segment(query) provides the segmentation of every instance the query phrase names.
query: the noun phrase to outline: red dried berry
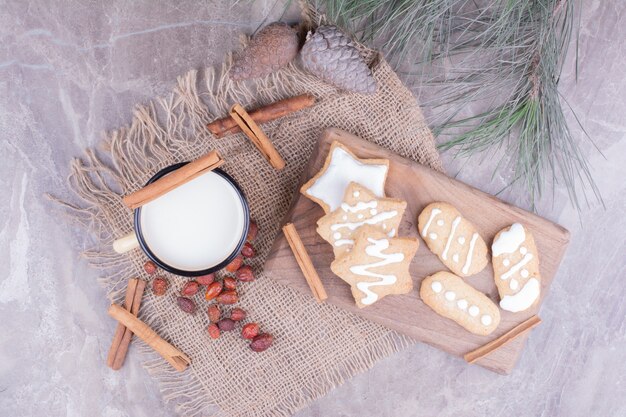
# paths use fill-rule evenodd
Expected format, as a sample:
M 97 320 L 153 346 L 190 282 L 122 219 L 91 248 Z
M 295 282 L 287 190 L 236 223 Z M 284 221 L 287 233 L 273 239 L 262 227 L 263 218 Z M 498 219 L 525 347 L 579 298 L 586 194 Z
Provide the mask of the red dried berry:
M 225 270 L 232 273 L 237 271 L 243 263 L 243 256 L 239 253 L 225 268 Z
M 225 304 L 227 305 L 234 304 L 238 302 L 238 295 L 236 291 L 223 291 L 218 297 L 217 295 L 216 301 L 221 304 Z
M 237 285 L 237 283 L 235 279 L 231 277 L 226 277 L 223 279 L 223 283 L 224 289 L 229 290 L 235 290 Z
M 231 331 L 233 330 L 235 326 L 235 322 L 229 318 L 225 318 L 217 322 L 217 325 L 221 331 Z
M 208 326 L 208 330 L 209 336 L 213 339 L 218 339 L 220 336 L 220 330 L 217 324 L 213 323 Z
M 208 286 L 205 295 L 205 299 L 207 300 L 211 300 L 215 298 L 222 292 L 223 286 L 222 282 L 221 281 L 218 281 L 214 282 Z
M 235 321 L 241 321 L 245 319 L 247 314 L 246 313 L 243 309 L 239 308 L 234 308 L 231 312 L 230 318 Z
M 197 277 L 196 280 L 197 281 L 199 285 L 207 286 L 214 282 L 215 278 L 215 274 L 210 274 Z
M 251 340 L 259 334 L 259 327 L 257 323 L 249 323 L 245 325 L 244 325 L 242 329 L 241 334 L 242 338 Z
M 250 221 L 248 233 L 246 239 L 249 242 L 253 241 L 256 237 L 258 233 L 258 227 L 257 223 L 253 220 L 251 221 Z
M 165 295 L 166 292 L 168 287 L 168 282 L 165 278 L 161 276 L 158 276 L 153 279 L 152 284 L 152 288 L 153 294 L 157 296 L 161 296 Z
M 242 246 L 241 254 L 246 258 L 251 258 L 255 256 L 255 250 L 254 248 L 250 242 L 245 242 L 243 248 Z
M 251 342 L 250 347 L 253 351 L 257 352 L 261 352 L 267 349 L 272 345 L 273 341 L 273 336 L 267 333 L 263 333 L 256 336 Z
M 221 312 L 219 306 L 218 306 L 214 304 L 210 306 L 209 306 L 207 311 L 210 322 L 215 323 L 216 323 L 220 320 Z
M 145 271 L 148 275 L 152 275 L 156 272 L 157 268 L 155 264 L 151 261 L 149 260 L 145 262 L 143 266 Z
M 196 307 L 194 301 L 190 299 L 185 297 L 180 296 L 178 297 L 177 298 L 177 303 L 180 309 L 186 313 L 191 314 L 195 314 Z
M 199 288 L 199 284 L 195 281 L 186 282 L 181 291 L 181 295 L 188 296 L 193 296 L 198 292 Z
M 254 274 L 252 268 L 248 265 L 243 265 L 236 273 L 236 275 L 239 280 L 243 282 L 250 282 L 255 280 Z

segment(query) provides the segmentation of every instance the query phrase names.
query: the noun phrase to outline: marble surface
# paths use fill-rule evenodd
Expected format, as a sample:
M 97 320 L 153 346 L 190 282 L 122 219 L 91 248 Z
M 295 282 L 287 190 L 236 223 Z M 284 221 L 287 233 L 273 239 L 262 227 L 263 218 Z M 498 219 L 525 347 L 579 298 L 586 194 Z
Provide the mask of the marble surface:
M 0 0 L 0 189 L 3 195 L 0 205 L 0 416 L 133 416 L 176 415 L 172 406 L 163 403 L 156 384 L 139 365 L 132 348 L 126 366 L 116 374 L 103 365 L 115 324 L 105 314 L 107 303 L 96 283 L 97 274 L 76 254 L 91 243 L 81 237 L 81 228 L 61 222 L 58 210 L 41 195 L 47 191 L 69 198 L 65 185 L 69 159 L 99 142 L 101 132 L 130 122 L 132 106 L 169 91 L 177 74 L 222 60 L 222 55 L 236 45 L 238 31 L 252 32 L 267 17 L 272 21 L 283 13 L 283 1 L 230 2 L 198 1 L 15 1 Z M 626 2 L 596 0 L 585 2 L 581 23 L 578 82 L 571 62 L 566 66 L 561 90 L 604 156 L 585 143 L 606 207 L 592 200 L 580 215 L 569 206 L 562 190 L 556 190 L 554 203 L 542 201 L 537 209 L 542 215 L 567 227 L 572 233 L 571 244 L 541 313 L 544 323 L 533 332 L 514 374 L 504 377 L 464 363 L 430 347 L 417 344 L 376 364 L 370 371 L 357 376 L 298 413 L 298 417 L 329 416 L 472 416 L 476 415 L 537 416 L 626 416 L 626 219 L 626 118 L 626 79 L 622 76 L 626 60 Z M 491 161 L 472 162 L 463 167 L 449 155 L 443 155 L 447 170 L 462 180 L 489 192 L 500 190 L 505 178 L 491 178 Z M 299 13 L 292 4 L 286 15 L 293 20 Z M 575 129 L 575 137 L 582 141 L 581 129 Z

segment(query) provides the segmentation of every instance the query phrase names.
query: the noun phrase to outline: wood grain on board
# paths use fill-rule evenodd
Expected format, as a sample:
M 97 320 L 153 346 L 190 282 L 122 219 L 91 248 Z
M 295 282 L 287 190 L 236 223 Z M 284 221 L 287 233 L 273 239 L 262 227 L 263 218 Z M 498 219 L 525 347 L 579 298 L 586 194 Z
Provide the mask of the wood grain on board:
M 322 135 L 301 178 L 301 184 L 313 177 L 322 167 L 332 142 L 336 140 L 347 146 L 360 158 L 386 158 L 391 162 L 385 190 L 388 197 L 405 199 L 408 203 L 398 236 L 419 237 L 420 247 L 410 267 L 414 288 L 409 294 L 388 296 L 370 306 L 360 309 L 356 305 L 348 284 L 333 274 L 329 267 L 334 258 L 332 247 L 316 233 L 316 221 L 325 214 L 321 207 L 299 193 L 299 187 L 284 221 L 294 223 L 328 293 L 328 302 L 370 320 L 460 357 L 492 340 L 537 313 L 559 266 L 569 240 L 569 232 L 559 225 L 526 211 L 503 202 L 492 196 L 341 130 L 328 128 Z M 496 331 L 488 336 L 480 336 L 469 333 L 457 324 L 436 314 L 419 299 L 420 281 L 427 276 L 446 268 L 418 235 L 416 217 L 426 205 L 436 201 L 445 201 L 455 206 L 465 218 L 472 222 L 489 246 L 497 232 L 515 222 L 523 223 L 533 234 L 539 252 L 542 290 L 540 303 L 525 312 L 511 313 L 501 310 L 502 319 Z M 277 236 L 265 266 L 265 271 L 275 280 L 310 295 L 310 290 L 282 233 Z M 519 357 L 528 334 L 478 360 L 477 364 L 499 373 L 510 373 Z M 486 294 L 497 304 L 499 300 L 490 263 L 483 271 L 464 280 Z

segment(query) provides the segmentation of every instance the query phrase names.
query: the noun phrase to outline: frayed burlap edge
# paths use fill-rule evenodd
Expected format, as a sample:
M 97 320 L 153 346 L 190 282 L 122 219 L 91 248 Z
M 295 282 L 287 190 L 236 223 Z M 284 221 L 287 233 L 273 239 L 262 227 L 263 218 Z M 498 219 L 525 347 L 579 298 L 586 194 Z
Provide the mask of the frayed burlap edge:
M 243 186 L 262 231 L 257 246 L 259 255 L 251 265 L 260 271 L 304 165 L 320 132 L 327 126 L 340 127 L 439 170 L 441 166 L 432 136 L 411 93 L 402 85 L 387 64 L 375 52 L 363 49 L 364 55 L 372 65 L 380 90 L 376 98 L 341 92 L 292 65 L 258 81 L 234 84 L 226 75 L 230 63 L 201 72 L 191 71 L 179 78 L 172 94 L 136 108 L 131 126 L 107 134 L 101 150 L 87 150 L 84 158 L 72 161 L 69 186 L 83 200 L 78 204 L 63 203 L 70 215 L 93 234 L 96 246 L 82 253 L 89 264 L 101 270 L 100 284 L 104 286 L 111 301 L 121 302 L 128 277 L 141 276 L 144 258 L 141 253 L 119 255 L 112 251 L 113 240 L 132 231 L 132 213 L 122 203 L 121 196 L 140 188 L 156 171 L 176 162 L 192 159 L 216 147 L 227 161 L 226 168 Z M 318 306 L 311 298 L 274 283 L 261 272 L 257 280 L 242 289 L 241 305 L 269 331 L 275 334 L 277 342 L 269 351 L 255 357 L 235 335 L 226 335 L 213 343 L 204 333 L 208 320 L 202 312 L 190 319 L 175 307 L 175 291 L 186 279 L 166 274 L 173 288 L 166 297 L 155 297 L 147 291 L 139 315 L 149 325 L 192 357 L 193 363 L 187 372 L 179 374 L 141 342 L 132 345 L 141 352 L 144 367 L 157 380 L 166 401 L 174 401 L 179 412 L 185 415 L 287 416 L 322 396 L 349 377 L 370 368 L 374 363 L 409 344 L 409 339 L 329 305 Z M 238 102 L 246 106 L 256 106 L 305 92 L 315 95 L 319 102 L 314 108 L 263 126 L 287 160 L 289 166 L 279 174 L 270 169 L 241 134 L 216 141 L 205 128 L 207 122 L 225 114 L 232 103 Z M 253 191 L 264 184 L 270 184 L 259 192 Z M 393 108 L 381 110 L 385 103 Z

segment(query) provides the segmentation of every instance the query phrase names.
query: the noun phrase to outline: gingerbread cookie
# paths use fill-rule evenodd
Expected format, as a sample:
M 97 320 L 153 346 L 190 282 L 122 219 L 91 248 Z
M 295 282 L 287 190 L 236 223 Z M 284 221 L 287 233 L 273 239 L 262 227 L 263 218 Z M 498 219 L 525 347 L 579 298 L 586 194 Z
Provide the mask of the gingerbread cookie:
M 303 195 L 319 204 L 327 214 L 337 209 L 343 201 L 345 191 L 350 182 L 356 182 L 363 185 L 378 197 L 384 197 L 384 187 L 388 171 L 389 161 L 385 159 L 359 159 L 340 143 L 336 141 L 332 144 L 323 168 L 314 177 L 302 186 L 300 190 Z
M 524 311 L 534 305 L 539 299 L 541 288 L 540 282 L 539 263 L 537 249 L 532 235 L 522 224 L 515 223 L 509 227 L 502 230 L 495 236 L 492 246 L 492 261 L 494 272 L 494 279 L 501 298 L 500 307 L 505 310 L 512 312 Z
M 351 182 L 346 190 L 343 201 L 338 209 L 320 218 L 317 223 L 317 233 L 333 246 L 335 257 L 339 257 L 350 250 L 354 243 L 353 236 L 360 227 L 366 225 L 372 225 L 390 237 L 396 236 L 407 203 L 402 200 L 387 198 L 377 198 L 370 190 L 359 184 Z
M 410 263 L 416 252 L 419 244 L 416 238 L 391 238 L 377 228 L 369 225 L 363 225 L 354 236 L 355 244 L 351 251 L 334 261 L 331 265 L 331 270 L 342 279 L 351 285 L 352 293 L 359 308 L 370 305 L 387 295 L 394 294 L 405 294 L 411 291 L 413 286 L 409 270 Z
M 422 281 L 420 289 L 420 296 L 423 301 L 438 314 L 454 321 L 472 333 L 480 335 L 489 335 L 498 327 L 500 320 L 500 313 L 497 305 L 484 294 L 465 283 L 463 279 L 449 272 L 441 271 L 427 277 Z
M 488 252 L 487 245 L 471 223 L 462 217 L 456 208 L 448 203 L 438 202 L 429 205 L 418 215 L 418 231 L 431 251 L 437 255 L 444 264 L 448 268 L 456 274 L 463 277 L 469 276 L 477 273 L 484 269 L 488 262 L 487 254 Z

